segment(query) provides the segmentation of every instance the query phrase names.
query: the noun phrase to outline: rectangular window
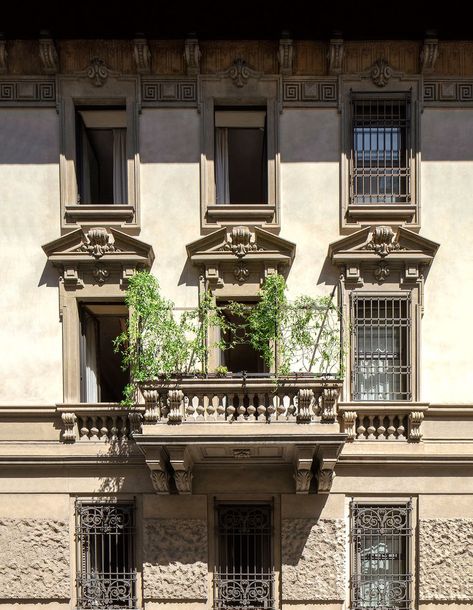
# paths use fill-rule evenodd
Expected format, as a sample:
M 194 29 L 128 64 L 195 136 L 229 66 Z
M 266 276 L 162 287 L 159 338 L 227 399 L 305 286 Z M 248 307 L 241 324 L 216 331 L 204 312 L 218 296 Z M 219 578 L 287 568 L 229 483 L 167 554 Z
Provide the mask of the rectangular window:
M 123 390 L 129 379 L 129 373 L 121 368 L 121 356 L 114 352 L 113 341 L 125 328 L 128 320 L 128 308 L 122 303 L 82 303 L 80 308 L 81 330 L 80 346 L 81 358 L 81 402 L 97 403 L 102 402 L 120 402 L 123 398 Z
M 215 574 L 214 610 L 239 610 L 243 608 L 247 610 L 271 610 L 275 607 L 274 596 L 274 575 L 272 541 L 272 514 L 271 507 L 267 505 L 232 505 L 222 504 L 217 507 L 217 529 L 218 537 L 217 562 Z
M 375 609 L 380 610 L 409 610 L 411 606 L 411 584 L 412 578 L 409 557 L 412 534 L 411 529 L 411 504 L 377 505 L 351 502 L 351 559 L 352 563 L 351 582 L 351 610 Z
M 82 204 L 128 204 L 127 187 L 126 115 L 124 108 L 85 108 L 77 107 L 76 112 L 76 151 L 78 194 L 78 202 Z
M 410 309 L 410 296 L 365 297 L 355 293 L 352 297 L 352 327 L 353 337 L 352 352 L 353 356 L 352 367 L 352 386 L 353 400 L 411 400 Z
M 411 204 L 410 169 L 410 104 L 406 96 L 392 99 L 374 98 L 365 99 L 360 96 L 352 98 L 352 142 L 350 188 L 351 194 L 350 203 L 354 205 L 377 204 Z
M 216 200 L 217 204 L 255 204 L 268 203 L 268 181 L 267 168 L 268 164 L 266 122 L 266 110 L 250 109 L 228 109 L 215 111 L 215 166 Z
M 77 608 L 82 610 L 100 608 L 111 610 L 127 608 L 136 608 L 136 571 L 134 561 L 134 547 L 133 543 L 134 525 L 134 516 L 133 505 L 123 504 L 97 504 L 77 502 L 76 507 L 76 533 L 78 550 L 77 597 Z

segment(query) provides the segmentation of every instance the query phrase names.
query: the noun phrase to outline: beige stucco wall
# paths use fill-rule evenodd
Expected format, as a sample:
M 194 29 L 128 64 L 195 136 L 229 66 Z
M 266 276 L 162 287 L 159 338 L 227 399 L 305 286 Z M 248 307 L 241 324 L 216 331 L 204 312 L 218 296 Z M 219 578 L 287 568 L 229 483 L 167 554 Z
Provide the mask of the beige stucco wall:
M 0 368 L 2 375 L 0 386 L 0 403 L 17 404 L 54 403 L 62 398 L 61 328 L 59 322 L 57 273 L 48 266 L 41 245 L 59 236 L 59 120 L 55 109 L 0 109 L 0 204 L 3 218 L 0 227 L 0 269 L 2 292 L 0 304 L 0 343 L 3 347 L 0 356 Z

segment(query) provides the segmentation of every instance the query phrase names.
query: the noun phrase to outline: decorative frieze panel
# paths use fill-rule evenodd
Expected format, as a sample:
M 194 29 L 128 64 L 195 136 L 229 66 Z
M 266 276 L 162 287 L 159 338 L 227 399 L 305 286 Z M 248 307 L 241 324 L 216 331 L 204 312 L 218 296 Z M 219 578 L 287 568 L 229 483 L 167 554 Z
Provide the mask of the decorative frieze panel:
M 194 79 L 177 79 L 169 78 L 167 79 L 144 79 L 141 86 L 142 94 L 142 106 L 197 106 L 197 81 Z
M 62 521 L 47 519 L 7 519 L 1 518 L 0 523 L 0 593 L 1 599 L 22 600 L 38 600 L 69 599 L 70 585 L 70 565 L 69 532 L 68 524 Z
M 346 538 L 345 525 L 342 519 L 325 520 L 301 519 L 282 519 L 282 597 L 284 601 L 331 601 L 344 599 L 345 593 L 345 568 Z
M 300 79 L 285 79 L 283 82 L 283 102 L 284 106 L 306 107 L 317 106 L 337 106 L 338 100 L 338 85 L 336 79 L 309 79 Z
M 34 105 L 48 106 L 55 107 L 56 103 L 56 84 L 54 79 L 50 78 L 21 78 L 16 79 L 6 78 L 0 80 L 0 106 L 17 105 L 29 106 Z
M 420 520 L 419 527 L 419 600 L 425 602 L 473 602 L 473 519 L 453 518 L 451 519 L 430 519 Z
M 429 80 L 424 81 L 423 90 L 423 101 L 425 106 L 438 105 L 440 106 L 453 104 L 464 105 L 469 105 L 473 103 L 473 80 L 457 80 L 453 79 L 437 80 Z
M 348 434 L 348 441 L 420 441 L 423 435 L 421 425 L 424 419 L 424 413 L 427 409 L 427 405 L 419 405 L 418 410 L 410 410 L 406 408 L 398 408 L 392 407 L 380 408 L 362 407 L 358 409 L 342 408 L 342 421 L 343 431 Z
M 278 41 L 250 40 L 245 41 L 237 40 L 227 40 L 222 43 L 221 41 L 200 41 L 200 47 L 202 54 L 200 65 L 200 70 L 202 74 L 206 74 L 219 73 L 225 71 L 237 58 L 241 58 L 245 60 L 247 64 L 257 71 L 266 74 L 277 74 L 279 70 L 278 59 Z
M 207 583 L 208 563 L 207 524 L 205 520 L 189 519 L 145 519 L 144 538 L 143 583 L 145 599 L 168 600 L 207 600 Z

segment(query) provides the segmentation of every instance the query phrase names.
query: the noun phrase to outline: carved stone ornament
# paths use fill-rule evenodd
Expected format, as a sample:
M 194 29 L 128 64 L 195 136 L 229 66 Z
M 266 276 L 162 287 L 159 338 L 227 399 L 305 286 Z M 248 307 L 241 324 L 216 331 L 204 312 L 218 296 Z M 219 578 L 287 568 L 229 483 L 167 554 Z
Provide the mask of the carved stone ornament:
M 247 459 L 251 457 L 251 452 L 249 448 L 234 448 L 232 452 L 234 457 L 237 459 Z
M 251 232 L 247 226 L 237 226 L 232 228 L 227 240 L 222 248 L 223 251 L 230 251 L 239 258 L 243 258 L 247 254 L 258 250 L 255 240 L 255 236 Z
M 386 86 L 392 76 L 392 69 L 389 65 L 387 61 L 383 59 L 380 59 L 375 62 L 371 68 L 370 76 L 372 81 L 377 87 L 382 87 Z
M 339 388 L 324 388 L 321 395 L 320 400 L 320 414 L 322 422 L 331 423 L 335 421 L 337 413 L 337 407 L 339 392 Z
M 169 412 L 168 418 L 169 422 L 176 423 L 181 423 L 183 416 L 181 408 L 184 396 L 182 390 L 169 390 L 168 394 Z
M 326 493 L 330 492 L 335 474 L 332 469 L 321 469 L 318 471 L 317 484 L 317 489 L 318 493 Z
M 439 52 L 438 45 L 438 38 L 426 38 L 423 47 L 421 51 L 420 57 L 421 67 L 422 73 L 427 74 L 434 72 L 436 63 L 438 56 Z
M 310 485 L 313 477 L 312 469 L 306 469 L 298 468 L 294 475 L 296 486 L 296 494 L 309 494 Z
M 39 43 L 39 52 L 42 66 L 43 70 L 46 74 L 53 74 L 58 72 L 59 63 L 58 59 L 58 55 L 56 49 L 53 39 L 47 36 L 45 36 L 40 38 Z
M 366 248 L 373 251 L 381 257 L 385 257 L 392 252 L 400 249 L 400 245 L 396 240 L 396 235 L 390 226 L 379 226 L 374 228 L 370 241 L 366 244 Z
M 151 55 L 148 43 L 146 38 L 135 38 L 134 41 L 134 49 L 133 53 L 138 73 L 143 74 L 148 74 L 151 70 Z
M 183 470 L 176 470 L 174 473 L 174 478 L 177 490 L 181 494 L 192 494 L 192 483 L 193 475 L 191 469 L 185 469 Z
M 410 440 L 415 441 L 420 441 L 423 435 L 421 429 L 421 425 L 424 418 L 424 413 L 421 411 L 414 411 L 409 414 L 409 433 L 408 435 Z
M 250 273 L 248 268 L 242 261 L 238 261 L 240 262 L 234 267 L 233 273 L 236 279 L 239 283 L 244 283 L 248 278 Z
M 0 74 L 5 74 L 7 71 L 8 66 L 7 65 L 7 60 L 8 54 L 6 48 L 6 41 L 4 38 L 0 37 Z
M 236 58 L 231 67 L 227 71 L 228 76 L 233 80 L 234 85 L 240 88 L 247 84 L 249 78 L 252 77 L 258 76 L 258 73 L 253 70 L 247 65 L 246 61 L 241 58 Z
M 390 274 L 390 270 L 388 264 L 383 261 L 379 263 L 374 271 L 374 275 L 376 280 L 381 283 L 385 281 Z
M 186 71 L 187 75 L 195 75 L 199 74 L 200 70 L 200 63 L 201 53 L 199 45 L 197 38 L 189 38 L 185 40 L 184 55 L 185 60 L 186 64 Z
M 101 285 L 105 283 L 109 277 L 110 276 L 110 272 L 104 266 L 100 264 L 96 264 L 92 272 L 93 277 L 95 278 L 99 285 Z
M 89 65 L 86 70 L 87 77 L 90 79 L 95 86 L 100 87 L 104 85 L 107 80 L 109 76 L 109 70 L 104 61 L 97 57 L 93 57 L 91 60 Z
M 349 436 L 347 440 L 352 441 L 356 438 L 356 429 L 357 411 L 345 411 L 342 416 L 344 432 Z
M 76 439 L 76 426 L 77 418 L 75 413 L 69 412 L 65 412 L 61 414 L 61 418 L 63 423 L 64 428 L 62 437 L 64 441 L 69 442 L 74 442 Z
M 84 240 L 76 251 L 85 252 L 93 256 L 98 259 L 99 258 L 106 254 L 118 251 L 111 241 L 111 236 L 105 228 L 99 227 L 89 229 Z
M 280 69 L 280 73 L 284 75 L 292 75 L 293 71 L 293 63 L 294 53 L 293 40 L 288 37 L 282 37 L 279 43 L 278 58 Z
M 313 390 L 309 389 L 300 389 L 297 396 L 298 400 L 297 419 L 298 422 L 310 422 L 314 413 L 315 399 Z
M 344 53 L 344 42 L 342 38 L 334 38 L 330 40 L 328 56 L 329 64 L 329 74 L 333 75 L 337 75 L 341 73 L 342 69 L 342 64 Z
M 153 469 L 150 474 L 151 479 L 153 487 L 158 494 L 165 494 L 169 493 L 170 489 L 169 484 L 169 475 L 165 470 L 161 469 Z

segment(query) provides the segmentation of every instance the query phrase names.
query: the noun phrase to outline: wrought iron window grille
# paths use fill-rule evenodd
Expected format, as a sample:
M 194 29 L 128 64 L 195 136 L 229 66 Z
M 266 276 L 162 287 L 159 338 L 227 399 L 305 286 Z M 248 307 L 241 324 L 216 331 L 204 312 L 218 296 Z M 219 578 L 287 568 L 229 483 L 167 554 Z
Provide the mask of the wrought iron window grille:
M 77 502 L 76 507 L 76 535 L 78 547 L 77 608 L 81 610 L 103 609 L 110 610 L 135 609 L 137 605 L 136 598 L 136 574 L 133 551 L 134 517 L 134 506 L 129 504 L 95 504 Z
M 354 293 L 352 297 L 352 370 L 351 375 L 353 400 L 405 401 L 411 399 L 411 375 L 412 371 L 410 341 L 411 330 L 410 295 L 378 297 L 369 297 Z
M 272 550 L 272 514 L 271 507 L 267 505 L 217 505 L 217 538 L 218 542 L 217 561 L 214 582 L 214 610 L 273 610 L 275 606 L 274 595 L 274 574 Z
M 360 94 L 352 97 L 351 111 L 352 115 L 352 136 L 350 170 L 350 201 L 351 205 L 390 204 L 411 204 L 411 109 L 410 98 L 407 94 L 390 98 L 372 97 L 368 98 Z
M 411 592 L 412 586 L 412 575 L 410 569 L 409 555 L 412 536 L 411 523 L 412 504 L 374 505 L 352 502 L 350 507 L 352 568 L 351 581 L 351 610 L 410 610 L 412 606 Z

